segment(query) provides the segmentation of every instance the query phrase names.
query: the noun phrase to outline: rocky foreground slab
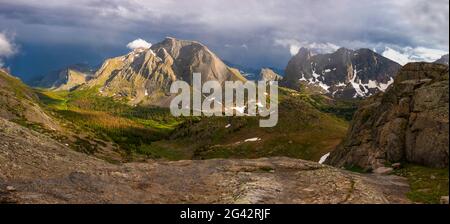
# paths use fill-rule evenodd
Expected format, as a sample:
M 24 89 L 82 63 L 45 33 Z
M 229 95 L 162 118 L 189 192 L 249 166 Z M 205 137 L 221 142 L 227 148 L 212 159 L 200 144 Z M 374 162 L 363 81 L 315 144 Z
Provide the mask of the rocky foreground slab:
M 111 164 L 99 159 L 75 152 L 53 140 L 16 124 L 0 118 L 0 203 L 410 203 L 404 196 L 409 187 L 404 179 L 394 176 L 382 176 L 357 174 L 312 162 L 286 158 L 264 158 L 253 160 L 229 160 L 179 161 L 175 162 L 151 161 L 143 163 Z

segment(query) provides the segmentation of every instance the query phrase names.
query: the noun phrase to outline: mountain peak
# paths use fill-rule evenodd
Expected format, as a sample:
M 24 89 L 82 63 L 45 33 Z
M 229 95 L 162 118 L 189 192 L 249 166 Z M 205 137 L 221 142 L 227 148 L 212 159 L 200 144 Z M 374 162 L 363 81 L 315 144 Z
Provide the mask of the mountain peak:
M 179 42 L 179 40 L 173 37 L 165 37 L 165 39 L 160 43 L 163 44 L 172 44 L 178 42 Z
M 301 47 L 298 52 L 297 55 L 298 56 L 300 57 L 311 56 L 311 50 L 307 48 L 303 47 Z
M 338 53 L 342 54 L 346 53 L 350 54 L 348 53 L 353 53 L 354 51 L 354 50 L 343 47 L 341 47 L 334 53 Z
M 142 50 L 138 52 L 134 51 L 124 56 L 110 59 L 105 62 L 100 70 L 96 73 L 95 78 L 88 82 L 88 88 L 92 88 L 98 86 L 102 86 L 99 90 L 101 95 L 124 99 L 132 105 L 141 104 L 148 104 L 160 106 L 168 106 L 170 96 L 169 91 L 171 83 L 177 80 L 183 80 L 191 84 L 192 73 L 201 73 L 203 82 L 214 80 L 221 82 L 228 81 L 245 80 L 240 73 L 224 64 L 223 61 L 205 46 L 196 41 L 185 40 L 181 40 L 171 37 L 167 37 L 161 42 L 153 45 L 148 49 Z
M 356 52 L 361 53 L 377 53 L 372 50 L 368 48 L 361 48 L 357 50 L 356 51 Z
M 356 51 L 342 47 L 333 53 L 311 55 L 307 49 L 301 49 L 298 54 L 289 61 L 282 84 L 287 87 L 299 90 L 303 89 L 310 90 L 316 93 L 324 93 L 336 98 L 354 98 L 370 96 L 379 91 L 384 91 L 394 81 L 392 79 L 400 68 L 400 65 L 380 55 L 369 49 L 360 49 Z
M 199 42 L 194 40 L 190 40 L 178 39 L 174 37 L 165 37 L 165 39 L 160 43 L 158 44 L 173 45 L 179 45 L 183 46 L 192 45 L 201 45 L 202 47 L 206 47 L 206 46 Z

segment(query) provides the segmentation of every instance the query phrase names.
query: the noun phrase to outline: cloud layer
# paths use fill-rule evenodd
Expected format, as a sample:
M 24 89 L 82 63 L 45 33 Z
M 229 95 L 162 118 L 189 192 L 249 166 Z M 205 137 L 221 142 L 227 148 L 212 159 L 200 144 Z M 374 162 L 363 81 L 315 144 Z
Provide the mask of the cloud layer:
M 3 67 L 4 64 L 3 59 L 11 56 L 15 54 L 17 50 L 17 49 L 15 45 L 12 41 L 4 32 L 0 32 L 0 67 Z
M 441 58 L 441 56 L 448 53 L 448 52 L 440 50 L 432 49 L 421 47 L 413 48 L 409 47 L 397 49 L 394 49 L 389 47 L 385 47 L 385 49 L 382 53 L 383 56 L 397 62 L 402 65 L 404 65 L 410 62 L 419 62 L 417 61 L 433 62 Z
M 300 48 L 306 48 L 310 49 L 312 53 L 319 54 L 331 53 L 334 52 L 340 48 L 340 47 L 334 44 L 330 43 L 321 43 L 311 42 L 313 43 L 307 42 L 301 42 L 294 39 L 275 39 L 274 43 L 277 45 L 287 48 L 289 48 L 290 54 L 293 56 L 297 54 Z
M 237 63 L 255 66 L 271 66 L 284 67 L 291 55 L 301 46 L 313 46 L 319 51 L 328 51 L 337 46 L 352 48 L 366 47 L 383 49 L 387 46 L 398 48 L 427 48 L 448 51 L 449 46 L 449 4 L 447 0 L 376 0 L 320 0 L 245 0 L 192 0 L 188 1 L 174 0 L 78 0 L 75 5 L 73 0 L 43 0 L 39 1 L 23 0 L 0 0 L 0 26 L 16 32 L 21 42 L 37 44 L 103 46 L 107 49 L 116 46 L 124 46 L 131 39 L 141 37 L 152 42 L 157 42 L 167 36 L 198 40 L 208 45 L 222 57 Z M 291 44 L 281 43 L 290 40 Z

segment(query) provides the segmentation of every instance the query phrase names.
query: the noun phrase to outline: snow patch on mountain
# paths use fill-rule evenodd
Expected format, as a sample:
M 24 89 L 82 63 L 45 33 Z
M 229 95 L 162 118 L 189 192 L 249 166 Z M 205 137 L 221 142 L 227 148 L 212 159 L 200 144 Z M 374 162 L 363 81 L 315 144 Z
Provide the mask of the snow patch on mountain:
M 387 83 L 379 83 L 379 89 L 384 92 L 390 85 L 394 83 L 394 80 L 391 76 L 390 79 Z
M 394 82 L 394 79 L 391 77 L 389 81 L 386 83 L 380 83 L 375 80 L 369 80 L 368 83 L 362 83 L 361 79 L 359 79 L 357 75 L 359 71 L 356 69 L 354 69 L 354 74 L 350 82 L 354 89 L 356 93 L 353 98 L 360 97 L 366 97 L 371 96 L 370 89 L 377 89 L 383 92 Z
M 319 163 L 322 164 L 323 164 L 330 155 L 330 153 L 328 153 L 324 155 L 320 158 Z
M 364 88 L 365 87 L 361 85 L 361 81 L 362 80 L 358 79 L 359 82 L 358 83 L 356 82 L 357 78 L 357 73 L 358 73 L 357 69 L 354 69 L 354 73 L 352 79 L 351 78 L 350 82 L 356 92 L 354 98 L 358 97 L 356 96 L 365 97 L 368 90 Z M 363 89 L 360 88 L 363 87 Z
M 341 88 L 347 87 L 349 83 L 354 90 L 355 90 L 355 94 L 352 98 L 362 97 L 366 97 L 371 96 L 373 92 L 370 90 L 376 89 L 383 92 L 394 82 L 394 79 L 391 77 L 389 81 L 385 83 L 379 82 L 376 80 L 370 80 L 369 79 L 367 83 L 363 83 L 361 79 L 358 77 L 358 73 L 362 70 L 353 69 L 353 75 L 350 80 L 343 82 L 339 82 L 333 85 L 331 85 L 324 83 L 325 79 L 324 75 L 334 70 L 330 69 L 326 69 L 319 73 L 318 73 L 314 67 L 312 69 L 312 78 L 307 79 L 303 73 L 301 75 L 300 81 L 305 82 L 309 85 L 317 86 L 322 88 L 326 93 L 330 93 L 330 91 L 333 90 L 331 93 L 334 96 L 337 92 L 344 90 Z
M 254 142 L 262 140 L 260 139 L 262 138 L 254 137 L 256 138 L 252 138 L 244 140 L 244 142 Z
M 314 63 L 311 63 L 312 71 L 312 78 L 306 79 L 303 73 L 301 74 L 301 78 L 298 80 L 306 82 L 311 85 L 315 85 L 320 87 L 327 93 L 329 93 L 330 86 L 323 82 L 324 80 L 325 82 L 325 77 L 322 75 L 329 72 L 331 72 L 330 68 L 324 71 L 319 74 L 316 72 L 315 65 Z M 326 71 L 329 70 L 328 72 Z

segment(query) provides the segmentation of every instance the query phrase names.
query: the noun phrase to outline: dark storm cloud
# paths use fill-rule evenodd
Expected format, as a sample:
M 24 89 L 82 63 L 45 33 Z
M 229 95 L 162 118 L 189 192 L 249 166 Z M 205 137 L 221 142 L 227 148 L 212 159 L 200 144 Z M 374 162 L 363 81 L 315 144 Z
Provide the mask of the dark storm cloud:
M 43 0 L 39 1 L 23 0 L 12 1 L 0 0 L 0 31 L 7 30 L 17 34 L 17 41 L 27 43 L 64 44 L 83 45 L 87 47 L 104 46 L 124 49 L 127 42 L 140 37 L 152 42 L 158 41 L 165 36 L 174 36 L 187 39 L 194 39 L 204 42 L 225 59 L 233 59 L 235 63 L 247 64 L 253 66 L 284 66 L 290 56 L 289 51 L 302 45 L 309 46 L 334 46 L 379 48 L 385 46 L 394 46 L 400 49 L 408 47 L 414 48 L 423 47 L 448 51 L 449 39 L 449 4 L 447 0 L 381 0 L 377 1 L 369 0 L 239 0 L 192 0 L 188 1 L 164 0 L 129 1 L 111 0 Z

